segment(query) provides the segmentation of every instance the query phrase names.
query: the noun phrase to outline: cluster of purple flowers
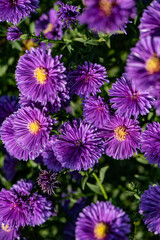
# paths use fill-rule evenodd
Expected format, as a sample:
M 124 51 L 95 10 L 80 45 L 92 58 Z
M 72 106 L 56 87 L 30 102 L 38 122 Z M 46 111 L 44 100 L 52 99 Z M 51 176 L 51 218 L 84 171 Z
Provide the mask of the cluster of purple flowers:
M 0 193 L 0 210 L 1 214 L 0 223 L 1 224 L 0 233 L 1 239 L 20 239 L 20 232 L 19 228 L 23 228 L 27 225 L 32 226 L 39 225 L 43 224 L 46 220 L 48 220 L 53 213 L 53 206 L 52 202 L 45 197 L 36 193 L 36 192 L 32 193 L 33 191 L 34 183 L 31 181 L 27 181 L 22 179 L 15 184 L 14 184 L 10 190 L 2 189 Z

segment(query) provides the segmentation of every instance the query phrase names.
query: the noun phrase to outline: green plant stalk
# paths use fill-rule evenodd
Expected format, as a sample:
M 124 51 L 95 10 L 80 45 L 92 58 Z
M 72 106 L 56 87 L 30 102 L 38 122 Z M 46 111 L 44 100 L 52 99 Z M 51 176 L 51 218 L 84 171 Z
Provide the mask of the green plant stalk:
M 108 197 L 102 184 L 100 181 L 100 180 L 94 171 L 92 174 L 97 182 L 105 199 L 106 200 L 108 200 Z

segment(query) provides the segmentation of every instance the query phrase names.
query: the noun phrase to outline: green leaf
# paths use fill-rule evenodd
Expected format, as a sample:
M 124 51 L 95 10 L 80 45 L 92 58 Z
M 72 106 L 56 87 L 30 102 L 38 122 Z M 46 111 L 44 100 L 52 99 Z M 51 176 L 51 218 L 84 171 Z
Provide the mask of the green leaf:
M 99 186 L 89 183 L 87 183 L 88 188 L 92 191 L 100 195 L 102 195 L 102 193 L 99 187 Z
M 103 183 L 105 176 L 107 169 L 108 171 L 109 166 L 106 166 L 100 169 L 99 177 L 102 184 Z
M 86 182 L 87 184 L 88 176 L 84 176 L 86 177 L 83 177 L 81 182 L 82 190 L 86 189 L 85 188 Z

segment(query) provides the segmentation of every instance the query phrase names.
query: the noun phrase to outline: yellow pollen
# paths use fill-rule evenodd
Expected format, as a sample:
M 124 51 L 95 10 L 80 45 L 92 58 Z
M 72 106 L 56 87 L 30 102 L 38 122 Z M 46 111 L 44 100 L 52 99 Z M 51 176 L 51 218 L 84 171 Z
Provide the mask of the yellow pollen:
M 112 12 L 112 6 L 113 6 L 111 2 L 108 0 L 100 0 L 99 6 L 101 10 L 105 13 L 106 16 L 110 16 Z
M 106 237 L 108 232 L 109 232 L 109 228 L 106 224 L 102 223 L 98 223 L 95 227 L 94 230 L 94 234 L 95 238 L 99 239 L 97 240 L 102 240 Z
M 1 227 L 5 232 L 10 232 L 12 230 L 10 229 L 8 224 L 6 225 L 5 226 L 2 222 Z
M 147 60 L 146 65 L 145 67 L 147 71 L 151 74 L 158 73 L 156 72 L 160 72 L 160 58 L 156 56 L 156 53 L 155 55 L 151 57 Z
M 47 32 L 52 32 L 54 28 L 53 25 L 54 24 L 49 23 L 48 22 L 47 27 L 43 32 L 45 34 L 49 33 Z
M 125 127 L 120 126 L 118 127 L 114 130 L 115 134 L 115 137 L 118 139 L 116 140 L 123 141 L 126 139 L 126 135 L 128 135 L 128 133 L 125 128 Z
M 36 135 L 40 130 L 41 129 L 40 126 L 39 122 L 37 121 L 33 122 L 31 122 L 28 124 L 28 128 L 31 133 Z
M 34 72 L 34 76 L 37 80 L 38 84 L 40 84 L 44 85 L 45 84 L 47 79 L 47 75 L 46 71 L 43 67 L 39 67 L 35 69 Z

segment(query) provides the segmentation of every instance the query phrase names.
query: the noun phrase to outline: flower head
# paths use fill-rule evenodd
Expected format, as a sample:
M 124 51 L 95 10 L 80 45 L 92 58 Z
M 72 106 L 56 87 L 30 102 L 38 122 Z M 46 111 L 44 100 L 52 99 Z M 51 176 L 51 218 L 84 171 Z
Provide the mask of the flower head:
M 141 37 L 145 37 L 151 35 L 156 36 L 160 36 L 160 1 L 158 0 L 154 0 L 146 10 L 144 10 L 141 20 L 141 24 L 139 26 Z
M 80 9 L 76 6 L 70 5 L 69 3 L 65 4 L 61 2 L 58 2 L 58 3 L 60 6 L 59 10 L 58 15 L 61 20 L 63 20 L 64 23 L 66 27 L 72 29 L 71 26 L 71 25 L 76 23 L 77 21 L 77 19 L 80 13 L 76 10 L 78 10 Z
M 41 189 L 43 193 L 48 193 L 46 194 L 50 195 L 54 193 L 54 189 L 58 188 L 58 184 L 61 182 L 57 181 L 57 174 L 54 173 L 50 171 L 49 172 L 45 170 L 41 170 L 41 173 L 40 173 L 38 178 L 37 179 L 38 185 L 41 186 Z
M 4 165 L 2 169 L 5 174 L 6 179 L 9 181 L 11 181 L 14 177 L 17 171 L 17 166 L 18 160 L 8 154 L 5 156 Z
M 16 23 L 20 22 L 20 21 L 22 17 L 23 19 L 27 16 L 29 16 L 31 12 L 36 12 L 34 11 L 38 8 L 39 2 L 39 0 L 1 0 L 0 3 L 0 21 L 5 21 L 5 20 L 14 24 L 18 24 Z
M 0 97 L 0 125 L 1 125 L 3 121 L 4 121 L 6 117 L 8 117 L 14 112 L 18 110 L 19 106 L 18 102 L 18 98 L 14 96 L 10 97 L 11 96 L 4 96 Z
M 33 190 L 34 184 L 31 180 L 29 181 L 22 179 L 21 180 L 17 182 L 17 183 L 12 186 L 11 190 L 15 190 L 16 192 L 22 196 L 28 196 L 30 195 L 32 190 Z
M 79 170 L 83 169 L 86 170 L 90 167 L 94 167 L 93 166 L 98 160 L 101 156 L 103 152 L 103 142 L 97 135 L 97 130 L 92 126 L 84 121 L 78 120 L 80 121 L 74 120 L 73 123 L 67 123 L 67 122 L 62 126 L 60 135 L 58 137 L 53 144 L 53 149 L 55 153 L 57 160 L 61 163 L 63 167 L 72 169 L 73 170 Z
M 146 130 L 142 132 L 141 141 L 141 151 L 144 152 L 144 157 L 147 157 L 147 159 L 149 163 L 158 164 L 159 168 L 160 166 L 160 143 L 159 145 L 160 139 L 160 125 L 158 122 L 154 122 L 152 123 L 148 123 L 147 128 Z
M 135 84 L 137 89 L 144 90 L 149 90 L 150 88 L 151 87 L 156 85 L 160 78 L 160 50 L 159 46 L 160 42 L 160 40 L 157 36 L 153 38 L 149 36 L 141 39 L 137 44 L 131 51 L 131 53 L 128 58 L 127 63 L 126 69 L 129 79 L 132 79 Z
M 97 92 L 101 92 L 99 88 L 101 87 L 104 82 L 110 82 L 104 78 L 108 77 L 107 76 L 107 73 L 105 67 L 102 66 L 95 63 L 96 64 L 86 62 L 85 61 L 83 66 L 81 66 L 79 65 L 76 70 L 69 74 L 69 80 L 71 88 L 71 94 L 76 94 L 80 96 L 81 97 L 87 97 L 91 95 L 89 94 L 96 95 Z
M 141 202 L 139 206 L 140 212 L 141 213 L 143 213 L 143 218 L 145 225 L 147 225 L 148 230 L 155 233 L 156 234 L 160 234 L 160 222 L 159 218 L 160 204 L 160 187 L 158 183 L 156 186 L 152 186 L 150 185 L 148 190 L 144 191 L 143 195 L 141 197 Z
M 135 5 L 135 1 L 131 0 L 117 1 L 119 0 L 84 0 L 85 6 L 84 12 L 82 14 L 79 18 L 79 19 L 82 24 L 88 24 L 89 28 L 90 28 L 99 32 L 107 33 L 116 32 L 119 30 L 124 28 L 130 17 L 133 18 L 135 17 L 136 13 Z
M 136 117 L 137 118 L 139 114 L 144 115 L 148 114 L 149 113 L 149 109 L 152 107 L 151 104 L 153 102 L 153 98 L 152 97 L 147 94 L 149 93 L 142 91 L 144 92 L 139 91 L 135 88 L 135 84 L 124 75 L 120 78 L 122 79 L 117 79 L 117 82 L 112 85 L 112 89 L 109 90 L 109 95 L 113 98 L 111 98 L 110 102 L 113 103 L 112 108 L 116 109 L 116 114 L 130 118 L 132 116 Z
M 61 39 L 63 35 L 63 30 L 62 32 L 63 27 L 63 23 L 58 17 L 57 13 L 54 9 L 50 9 L 47 13 L 42 14 L 42 15 L 35 23 L 35 34 L 38 36 L 40 36 L 41 31 L 45 37 L 46 36 L 49 39 L 58 40 L 56 39 L 60 40 Z
M 69 97 L 68 96 L 68 91 L 66 87 L 67 82 L 66 81 L 65 68 L 60 61 L 62 56 L 57 56 L 53 59 L 51 55 L 51 50 L 46 50 L 38 48 L 36 49 L 32 48 L 31 51 L 27 51 L 23 56 L 21 56 L 17 66 L 16 73 L 16 78 L 19 90 L 23 96 L 24 96 L 29 100 L 36 102 L 40 102 L 41 104 L 46 106 L 49 101 L 52 105 L 56 103 L 60 106 L 62 101 L 66 101 Z
M 7 36 L 7 40 L 10 40 L 11 42 L 16 40 L 20 40 L 20 35 L 21 37 L 22 33 L 17 26 L 12 26 L 14 27 L 9 27 L 8 29 Z
M 130 220 L 127 214 L 121 209 L 117 207 L 116 207 L 109 202 L 99 202 L 99 201 L 95 204 L 93 203 L 89 206 L 85 207 L 79 215 L 78 219 L 76 223 L 76 239 L 79 240 L 85 239 L 104 240 L 127 240 L 128 238 L 127 236 L 130 232 Z
M 109 120 L 110 116 L 110 113 L 108 105 L 104 101 L 104 99 L 99 96 L 98 95 L 98 99 L 96 96 L 90 96 L 90 97 L 85 99 L 83 103 L 83 116 L 85 117 L 86 121 L 90 123 L 91 125 L 92 123 L 98 128 L 100 128 L 105 125 L 106 121 Z
M 18 232 L 16 228 L 14 227 L 9 226 L 8 224 L 0 223 L 0 236 L 2 240 L 10 240 L 21 239 L 18 237 L 20 237 Z
M 132 119 L 121 117 L 117 115 L 111 117 L 110 121 L 107 122 L 105 126 L 100 129 L 100 136 L 105 139 L 104 140 L 105 151 L 107 155 L 112 157 L 115 159 L 125 159 L 129 158 L 133 156 L 133 152 L 136 152 L 136 149 L 139 148 L 140 135 L 140 131 L 141 129 L 138 125 L 138 121 Z

